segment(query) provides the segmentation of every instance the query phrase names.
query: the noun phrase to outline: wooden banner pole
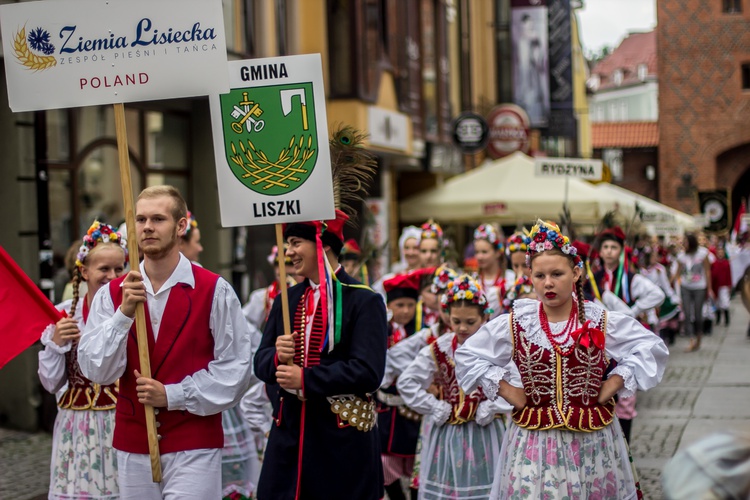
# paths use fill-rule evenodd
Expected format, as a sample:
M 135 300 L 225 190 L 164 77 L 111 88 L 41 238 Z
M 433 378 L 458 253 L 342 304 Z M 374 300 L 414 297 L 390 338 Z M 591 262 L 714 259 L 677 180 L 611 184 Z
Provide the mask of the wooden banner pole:
M 120 175 L 122 188 L 125 220 L 127 228 L 127 240 L 130 266 L 130 270 L 139 270 L 139 255 L 135 224 L 134 206 L 124 108 L 123 103 L 115 103 L 114 108 L 117 144 L 118 150 Z M 149 405 L 144 405 L 153 482 L 162 482 L 162 474 L 154 408 Z M 144 307 L 144 303 L 139 303 L 136 308 L 135 320 L 137 340 L 139 352 L 140 372 L 143 377 L 151 378 L 151 371 L 148 348 L 148 343 Z
M 290 335 L 291 331 L 288 294 L 287 289 L 287 281 L 286 266 L 284 260 L 284 254 L 283 227 L 284 226 L 280 223 L 275 224 L 277 251 L 277 257 L 279 269 L 279 277 L 280 294 L 282 302 L 282 309 L 284 333 L 286 335 Z M 286 364 L 293 365 L 293 360 L 291 360 Z M 300 334 L 305 335 L 302 331 Z

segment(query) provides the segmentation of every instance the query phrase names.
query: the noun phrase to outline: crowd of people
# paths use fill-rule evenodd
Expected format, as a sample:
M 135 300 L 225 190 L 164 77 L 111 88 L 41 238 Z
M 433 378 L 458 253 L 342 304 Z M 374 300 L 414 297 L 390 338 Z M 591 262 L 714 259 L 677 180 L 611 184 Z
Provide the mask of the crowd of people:
M 141 258 L 139 269 L 128 269 L 125 237 L 114 227 L 94 220 L 76 251 L 69 299 L 56 306 L 67 315 L 40 333 L 39 375 L 44 388 L 56 395 L 59 407 L 54 427 L 49 498 L 341 499 L 470 498 L 589 498 L 635 499 L 641 496 L 628 445 L 636 409 L 635 393 L 657 386 L 665 370 L 669 346 L 678 334 L 691 337 L 689 351 L 696 351 L 715 325 L 729 324 L 729 299 L 733 286 L 728 243 L 688 233 L 682 242 L 629 235 L 616 226 L 602 230 L 591 242 L 573 241 L 554 223 L 543 221 L 505 237 L 501 228 L 488 223 L 476 226 L 466 262 L 446 262 L 447 238 L 434 220 L 402 229 L 399 259 L 387 274 L 370 284 L 366 256 L 355 241 L 343 238 L 348 215 L 338 209 L 333 220 L 289 223 L 284 228 L 284 248 L 272 248 L 267 262 L 275 269 L 275 281 L 251 293 L 244 305 L 227 281 L 198 264 L 201 249 L 199 224 L 175 187 L 158 186 L 145 189 L 137 199 L 135 224 Z M 154 407 L 163 472 L 162 483 L 152 482 L 144 405 Z M 152 376 L 142 376 L 133 319 L 139 303 L 144 305 Z M 287 278 L 289 313 L 285 318 L 281 302 L 282 274 Z

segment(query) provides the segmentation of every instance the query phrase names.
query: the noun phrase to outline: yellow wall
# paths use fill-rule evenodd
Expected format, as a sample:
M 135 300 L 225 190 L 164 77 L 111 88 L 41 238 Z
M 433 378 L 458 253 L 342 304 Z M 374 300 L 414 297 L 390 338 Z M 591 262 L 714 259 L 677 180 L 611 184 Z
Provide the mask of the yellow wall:
M 494 22 L 494 11 L 493 0 L 471 0 L 470 5 L 471 28 L 472 102 L 475 110 L 481 113 L 485 113 L 496 104 L 496 64 Z
M 578 153 L 581 158 L 591 158 L 593 153 L 592 144 L 592 136 L 588 102 L 586 94 L 586 86 L 587 70 L 579 35 L 577 16 L 576 17 L 575 11 L 571 12 L 572 50 L 573 84 L 573 100 L 574 112 L 578 121 Z

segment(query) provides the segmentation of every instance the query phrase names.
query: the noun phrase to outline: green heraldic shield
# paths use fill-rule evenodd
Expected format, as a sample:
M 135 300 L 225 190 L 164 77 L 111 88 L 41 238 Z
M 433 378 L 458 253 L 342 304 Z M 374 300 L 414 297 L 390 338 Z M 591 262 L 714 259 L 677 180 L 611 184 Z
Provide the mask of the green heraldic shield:
M 316 164 L 318 156 L 317 128 L 312 83 L 297 83 L 293 84 L 235 89 L 220 96 L 225 154 L 229 167 L 237 179 L 244 185 L 257 193 L 272 196 L 285 195 L 300 187 L 310 176 Z

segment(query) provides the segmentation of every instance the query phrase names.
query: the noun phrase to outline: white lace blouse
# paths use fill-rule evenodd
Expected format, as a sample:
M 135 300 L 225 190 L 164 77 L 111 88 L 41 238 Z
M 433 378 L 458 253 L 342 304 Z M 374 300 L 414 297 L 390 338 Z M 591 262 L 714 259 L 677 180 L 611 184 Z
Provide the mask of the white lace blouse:
M 609 374 L 621 374 L 625 384 L 618 394 L 622 397 L 632 396 L 637 390 L 647 390 L 657 385 L 662 380 L 668 356 L 668 349 L 660 337 L 642 326 L 637 320 L 621 313 L 608 312 L 605 336 L 605 352 L 608 357 L 617 361 L 619 365 Z M 489 322 L 463 344 L 455 353 L 457 379 L 462 389 L 468 393 L 480 385 L 489 399 L 496 399 L 500 380 L 510 381 L 512 374 L 504 367 L 512 361 L 513 345 L 509 319 L 507 313 Z M 516 319 L 523 329 L 522 333 L 528 341 L 550 351 L 552 347 L 542 328 L 538 317 L 539 301 L 531 299 L 519 299 L 514 302 L 513 308 Z M 596 304 L 585 302 L 586 317 L 597 324 L 605 310 Z M 565 321 L 549 324 L 553 333 L 560 333 L 565 326 Z M 562 348 L 569 347 L 573 340 L 569 338 Z

